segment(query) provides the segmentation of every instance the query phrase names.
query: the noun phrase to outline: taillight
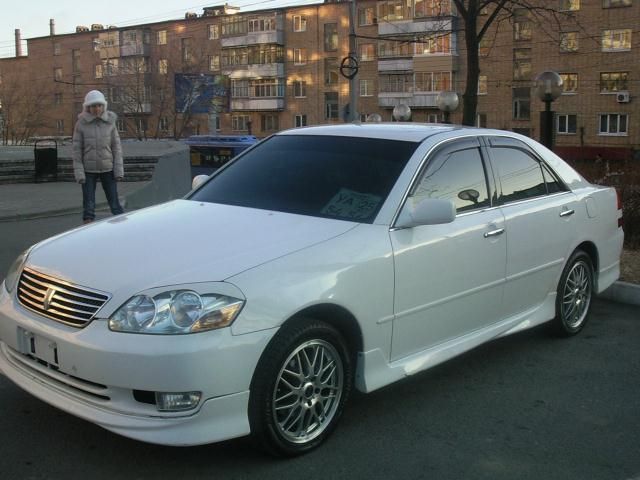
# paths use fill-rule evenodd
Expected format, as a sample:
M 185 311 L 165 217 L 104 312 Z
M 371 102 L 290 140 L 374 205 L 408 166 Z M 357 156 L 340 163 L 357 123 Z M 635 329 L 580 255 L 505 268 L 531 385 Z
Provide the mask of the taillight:
M 619 213 L 618 222 L 618 227 L 621 228 L 623 227 L 623 208 L 622 197 L 620 191 L 616 189 L 617 203 L 617 209 Z

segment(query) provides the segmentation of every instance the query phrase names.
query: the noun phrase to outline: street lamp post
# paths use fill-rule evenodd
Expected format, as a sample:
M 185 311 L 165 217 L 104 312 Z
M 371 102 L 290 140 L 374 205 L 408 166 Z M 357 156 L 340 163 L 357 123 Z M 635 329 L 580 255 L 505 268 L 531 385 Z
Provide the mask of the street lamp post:
M 439 109 L 444 112 L 444 119 L 443 123 L 450 124 L 450 113 L 458 107 L 459 103 L 459 99 L 458 94 L 454 91 L 442 91 L 438 93 L 436 98 L 436 102 Z
M 553 133 L 554 113 L 551 109 L 551 103 L 561 95 L 562 89 L 563 81 L 559 74 L 553 71 L 544 71 L 535 78 L 535 92 L 539 99 L 545 103 L 545 110 L 540 113 L 540 142 L 551 150 L 553 147 Z

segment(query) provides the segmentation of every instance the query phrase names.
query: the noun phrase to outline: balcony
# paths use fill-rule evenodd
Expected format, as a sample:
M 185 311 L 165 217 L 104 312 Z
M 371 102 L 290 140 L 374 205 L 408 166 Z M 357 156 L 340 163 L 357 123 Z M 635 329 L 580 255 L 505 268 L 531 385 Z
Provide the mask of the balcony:
M 235 47 L 260 44 L 275 44 L 284 45 L 284 31 L 279 29 L 274 31 L 264 32 L 259 32 L 247 33 L 246 35 L 242 35 L 229 37 L 223 37 L 221 40 L 221 44 L 222 48 Z
M 413 58 L 388 58 L 386 59 L 380 59 L 378 62 L 378 72 L 401 71 L 406 71 L 408 72 L 413 71 Z
M 439 92 L 380 92 L 378 95 L 378 106 L 385 108 L 392 108 L 400 104 L 405 104 L 410 107 L 423 108 L 437 108 L 437 103 L 436 99 Z
M 393 35 L 398 36 L 400 31 L 404 36 L 405 34 L 443 32 L 452 31 L 454 27 L 453 18 L 447 17 L 442 19 L 427 21 L 421 21 L 407 20 L 387 22 L 380 21 L 378 24 L 378 35 Z
M 284 98 L 231 98 L 231 111 L 280 111 L 284 109 Z
M 240 65 L 223 67 L 223 73 L 227 74 L 232 79 L 260 78 L 271 77 L 284 77 L 284 63 L 270 63 L 268 64 L 260 64 Z

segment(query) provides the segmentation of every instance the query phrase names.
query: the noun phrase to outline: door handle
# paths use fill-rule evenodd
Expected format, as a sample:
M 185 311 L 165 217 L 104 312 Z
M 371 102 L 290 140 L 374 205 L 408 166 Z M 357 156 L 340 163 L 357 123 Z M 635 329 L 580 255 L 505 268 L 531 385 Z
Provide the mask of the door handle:
M 568 210 L 564 210 L 558 215 L 561 217 L 565 217 L 573 215 L 575 212 L 575 210 L 571 209 L 566 209 Z
M 502 228 L 494 230 L 484 233 L 484 238 L 487 238 L 500 235 L 504 233 L 504 228 Z

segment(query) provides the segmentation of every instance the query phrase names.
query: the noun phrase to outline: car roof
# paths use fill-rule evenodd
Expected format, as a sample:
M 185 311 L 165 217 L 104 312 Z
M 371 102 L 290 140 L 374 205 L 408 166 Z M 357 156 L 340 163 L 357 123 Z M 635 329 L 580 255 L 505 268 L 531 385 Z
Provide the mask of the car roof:
M 360 137 L 407 141 L 420 142 L 431 136 L 442 133 L 465 129 L 466 128 L 456 125 L 430 124 L 409 123 L 394 122 L 392 123 L 357 123 L 304 127 L 287 130 L 278 133 L 277 135 L 316 135 L 337 136 Z

